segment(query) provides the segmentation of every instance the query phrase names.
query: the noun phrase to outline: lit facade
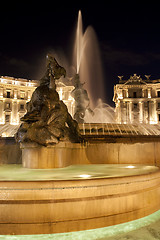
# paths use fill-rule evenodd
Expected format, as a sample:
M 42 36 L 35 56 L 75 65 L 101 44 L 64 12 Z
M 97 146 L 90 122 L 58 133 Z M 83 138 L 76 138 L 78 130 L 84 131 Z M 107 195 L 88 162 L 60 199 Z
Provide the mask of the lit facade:
M 71 115 L 72 116 L 74 115 L 75 101 L 73 97 L 72 98 L 71 93 L 74 88 L 74 86 L 72 85 L 66 85 L 62 82 L 56 81 L 56 89 L 59 95 L 60 100 L 64 100 L 63 101 L 67 107 L 69 112 Z
M 0 76 L 0 136 L 13 136 L 13 135 L 18 127 L 20 123 L 20 118 L 24 116 L 24 115 L 27 111 L 26 108 L 26 104 L 31 98 L 32 94 L 38 85 L 39 85 L 39 81 L 35 80 L 30 80 L 18 78 Z M 71 91 L 75 88 L 71 85 L 65 85 L 64 83 L 57 81 L 56 85 L 58 85 L 56 89 L 59 94 L 60 100 L 63 100 L 65 104 L 66 104 L 71 115 L 73 115 L 74 111 L 74 100 L 71 95 Z
M 132 76 L 127 80 L 122 80 L 123 76 L 119 76 L 119 84 L 114 85 L 114 95 L 113 100 L 115 103 L 116 119 L 118 123 L 133 123 L 158 124 L 160 121 L 160 79 L 154 80 L 150 80 L 150 76 L 146 75 L 144 80 L 140 77 L 135 74 Z

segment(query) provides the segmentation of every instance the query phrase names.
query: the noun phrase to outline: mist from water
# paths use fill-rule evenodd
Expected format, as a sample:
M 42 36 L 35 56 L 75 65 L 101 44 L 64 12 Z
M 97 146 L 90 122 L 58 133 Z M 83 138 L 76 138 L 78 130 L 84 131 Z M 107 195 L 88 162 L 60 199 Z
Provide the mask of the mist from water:
M 92 116 L 86 109 L 85 119 L 84 117 L 85 123 L 116 123 L 115 113 L 115 109 L 108 104 L 107 103 L 103 103 L 101 99 L 99 99 L 96 106 L 93 110 L 94 114 Z

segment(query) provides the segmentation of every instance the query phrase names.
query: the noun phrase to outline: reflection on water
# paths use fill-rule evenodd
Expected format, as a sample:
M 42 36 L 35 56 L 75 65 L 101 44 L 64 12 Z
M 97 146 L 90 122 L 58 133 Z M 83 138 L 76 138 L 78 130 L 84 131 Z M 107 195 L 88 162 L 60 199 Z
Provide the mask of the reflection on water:
M 159 170 L 159 168 L 154 166 L 138 165 L 115 164 L 104 164 L 82 165 L 72 165 L 64 168 L 48 169 L 31 169 L 23 168 L 22 165 L 10 164 L 8 165 L 1 165 L 0 168 L 0 181 L 4 180 L 5 181 L 9 180 L 10 181 L 27 181 L 31 180 L 32 181 L 36 180 L 40 181 L 45 180 L 72 180 L 102 178 L 110 178 L 124 176 L 128 176 L 145 174 L 157 171 Z

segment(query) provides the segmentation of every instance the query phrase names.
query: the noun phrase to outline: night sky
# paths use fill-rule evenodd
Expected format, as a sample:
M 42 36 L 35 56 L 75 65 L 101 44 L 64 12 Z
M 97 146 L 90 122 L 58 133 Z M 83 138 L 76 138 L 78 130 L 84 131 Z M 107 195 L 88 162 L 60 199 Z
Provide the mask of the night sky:
M 9 4 L 1 8 L 0 23 L 1 34 L 0 37 L 0 75 L 26 78 L 31 79 L 39 79 L 43 75 L 45 63 L 45 55 L 49 52 L 55 51 L 66 57 L 71 62 L 73 40 L 78 12 L 80 8 L 82 12 L 84 31 L 88 25 L 92 25 L 97 35 L 101 52 L 105 82 L 104 85 L 105 86 L 106 102 L 113 104 L 112 102 L 113 94 L 113 87 L 118 81 L 117 75 L 123 75 L 126 80 L 135 73 L 144 77 L 144 75 L 151 75 L 151 79 L 160 78 L 160 13 L 158 1 L 122 1 L 84 1 L 54 1 L 50 2 L 46 1 L 40 1 L 35 4 L 26 4 L 23 1 L 21 5 L 15 3 L 11 6 Z

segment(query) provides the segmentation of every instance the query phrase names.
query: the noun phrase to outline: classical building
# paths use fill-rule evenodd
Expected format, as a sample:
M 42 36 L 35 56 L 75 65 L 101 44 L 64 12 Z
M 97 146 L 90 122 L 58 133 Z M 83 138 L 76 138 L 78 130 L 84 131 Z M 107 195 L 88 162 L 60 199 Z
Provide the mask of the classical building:
M 123 76 L 119 76 L 119 84 L 114 85 L 114 95 L 113 100 L 115 103 L 116 119 L 118 123 L 137 123 L 156 124 L 160 122 L 160 79 L 154 80 L 150 80 L 150 76 L 146 75 L 145 74 L 145 79 L 143 79 L 135 74 L 132 76 L 127 80 L 123 80 Z
M 20 119 L 26 112 L 26 104 L 31 98 L 32 94 L 35 89 L 39 84 L 39 81 L 35 80 L 30 80 L 19 78 L 7 77 L 1 76 L 0 79 L 0 136 L 6 137 L 11 136 L 13 136 L 15 132 L 18 128 L 20 123 Z M 61 100 L 63 100 L 65 104 L 66 104 L 71 115 L 73 115 L 74 111 L 74 100 L 71 96 L 71 91 L 75 88 L 71 85 L 68 85 L 63 83 L 59 81 L 55 84 L 57 84 L 57 91 L 59 94 Z

